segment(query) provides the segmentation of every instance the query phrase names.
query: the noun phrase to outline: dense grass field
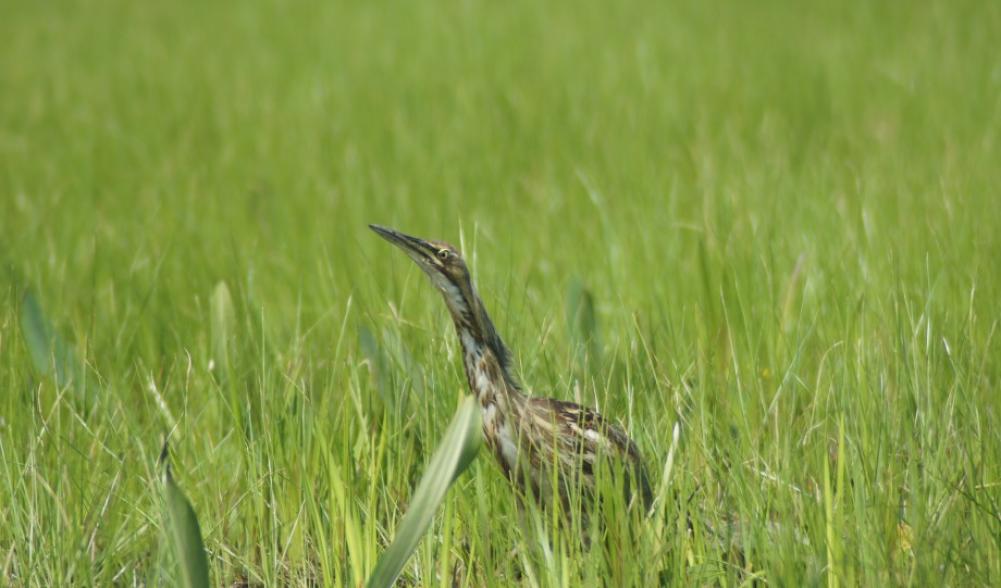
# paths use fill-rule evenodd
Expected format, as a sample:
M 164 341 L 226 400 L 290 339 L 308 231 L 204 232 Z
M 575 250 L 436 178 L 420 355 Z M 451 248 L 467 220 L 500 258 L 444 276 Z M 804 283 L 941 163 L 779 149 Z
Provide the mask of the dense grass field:
M 214 585 L 360 585 L 393 535 L 420 475 L 466 388 L 457 345 L 445 307 L 414 264 L 366 229 L 371 221 L 460 244 L 522 377 L 532 392 L 596 406 L 635 437 L 658 484 L 676 423 L 680 424 L 665 530 L 657 539 L 629 546 L 621 526 L 586 550 L 560 526 L 521 523 L 513 494 L 486 451 L 456 483 L 400 582 L 422 586 L 737 584 L 758 579 L 772 585 L 998 585 L 1001 581 L 1001 150 L 1001 4 L 991 1 L 705 2 L 144 3 L 110 2 L 7 2 L 0 23 L 0 491 L 0 585 L 137 585 L 165 581 L 158 453 L 169 431 L 175 477 L 199 514 Z M 734 550 L 701 531 L 685 533 L 686 517 L 739 530 Z M 32 355 L 32 335 L 52 327 L 54 356 Z M 590 296 L 596 328 L 582 327 L 573 310 Z

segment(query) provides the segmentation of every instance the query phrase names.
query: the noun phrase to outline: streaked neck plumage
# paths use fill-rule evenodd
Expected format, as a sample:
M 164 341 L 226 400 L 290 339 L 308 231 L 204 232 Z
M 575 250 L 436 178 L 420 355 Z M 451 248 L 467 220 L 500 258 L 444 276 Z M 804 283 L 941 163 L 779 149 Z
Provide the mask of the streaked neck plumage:
M 470 280 L 457 284 L 450 284 L 442 292 L 451 315 L 462 347 L 464 367 L 470 389 L 477 397 L 484 409 L 494 402 L 504 402 L 513 397 L 521 396 L 520 388 L 512 374 L 511 357 Z
M 486 442 L 507 475 L 513 475 L 518 469 L 518 449 L 517 416 L 509 423 L 509 418 L 522 413 L 528 398 L 524 395 L 512 374 L 510 353 L 498 334 L 471 282 L 468 278 L 441 288 L 461 342 L 464 368 L 470 390 L 476 395 L 482 410 L 482 425 Z

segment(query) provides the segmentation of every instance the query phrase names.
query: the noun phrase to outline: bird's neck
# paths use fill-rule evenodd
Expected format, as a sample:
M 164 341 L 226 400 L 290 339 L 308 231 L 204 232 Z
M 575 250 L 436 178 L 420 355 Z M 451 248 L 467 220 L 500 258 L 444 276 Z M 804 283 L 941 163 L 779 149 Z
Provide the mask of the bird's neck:
M 524 410 L 527 398 L 521 391 L 509 371 L 508 352 L 494 330 L 484 310 L 482 324 L 488 325 L 492 335 L 485 333 L 469 323 L 453 316 L 462 348 L 464 368 L 470 390 L 476 397 L 481 409 L 482 429 L 485 442 L 506 474 L 510 476 L 518 468 L 518 414 Z
M 476 395 L 483 409 L 495 403 L 505 403 L 522 395 L 511 371 L 510 354 L 496 330 L 481 301 L 476 296 L 461 308 L 450 308 L 462 349 L 463 361 L 468 384 L 472 393 Z

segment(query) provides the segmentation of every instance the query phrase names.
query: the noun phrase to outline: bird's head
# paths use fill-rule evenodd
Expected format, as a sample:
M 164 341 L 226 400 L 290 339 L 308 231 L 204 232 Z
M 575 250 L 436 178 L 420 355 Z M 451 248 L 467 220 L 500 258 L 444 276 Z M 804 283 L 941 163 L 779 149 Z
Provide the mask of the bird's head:
M 443 293 L 450 308 L 455 312 L 469 312 L 475 299 L 468 269 L 459 251 L 448 243 L 422 239 L 385 227 L 373 224 L 369 227 L 378 234 L 404 251 L 428 276 L 433 284 Z
M 427 240 L 411 236 L 389 228 L 373 224 L 369 225 L 372 230 L 401 249 L 427 274 L 434 285 L 443 295 L 461 338 L 465 342 L 467 336 L 490 349 L 502 366 L 505 379 L 514 388 L 519 387 L 510 372 L 510 354 L 501 339 L 477 294 L 465 262 L 456 248 L 444 242 Z

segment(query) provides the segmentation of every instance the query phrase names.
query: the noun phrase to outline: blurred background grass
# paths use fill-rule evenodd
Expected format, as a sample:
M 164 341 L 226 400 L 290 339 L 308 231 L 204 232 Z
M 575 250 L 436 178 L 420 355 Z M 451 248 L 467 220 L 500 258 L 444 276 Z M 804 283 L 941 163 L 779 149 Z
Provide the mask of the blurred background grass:
M 161 433 L 177 423 L 177 475 L 198 510 L 216 580 L 357 582 L 373 564 L 464 384 L 445 311 L 416 270 L 366 230 L 372 221 L 463 244 L 480 289 L 525 378 L 538 394 L 583 399 L 626 424 L 657 471 L 676 419 L 684 423 L 677 475 L 701 512 L 737 512 L 746 520 L 779 519 L 811 542 L 749 535 L 750 566 L 776 582 L 818 581 L 826 574 L 860 582 L 997 583 L 1001 474 L 996 327 L 999 318 L 1001 66 L 995 56 L 1001 9 L 991 2 L 672 3 L 136 3 L 10 2 L 0 20 L 0 259 L 7 277 L 0 320 L 1 476 L 0 570 L 11 583 L 104 583 L 148 575 L 159 526 L 149 488 Z M 455 561 L 471 585 L 514 582 L 521 572 L 505 555 L 520 542 L 508 491 L 492 463 L 481 458 L 440 524 L 453 543 L 431 540 L 408 574 L 415 584 L 438 583 Z M 80 403 L 33 367 L 18 322 L 29 286 L 55 328 L 85 361 L 90 399 Z M 584 366 L 567 319 L 568 294 L 582 283 L 595 300 L 602 358 Z M 226 374 L 213 350 L 210 299 L 220 281 L 232 292 L 234 312 Z M 825 461 L 848 455 L 851 483 L 832 523 L 817 499 Z M 688 583 L 702 564 L 714 574 L 735 573 L 698 549 L 670 577 Z M 600 553 L 589 553 L 581 575 L 610 578 Z M 827 522 L 845 542 L 832 565 L 825 550 Z M 640 559 L 619 581 L 637 581 L 653 565 Z M 847 447 L 836 447 L 838 419 L 845 419 Z

